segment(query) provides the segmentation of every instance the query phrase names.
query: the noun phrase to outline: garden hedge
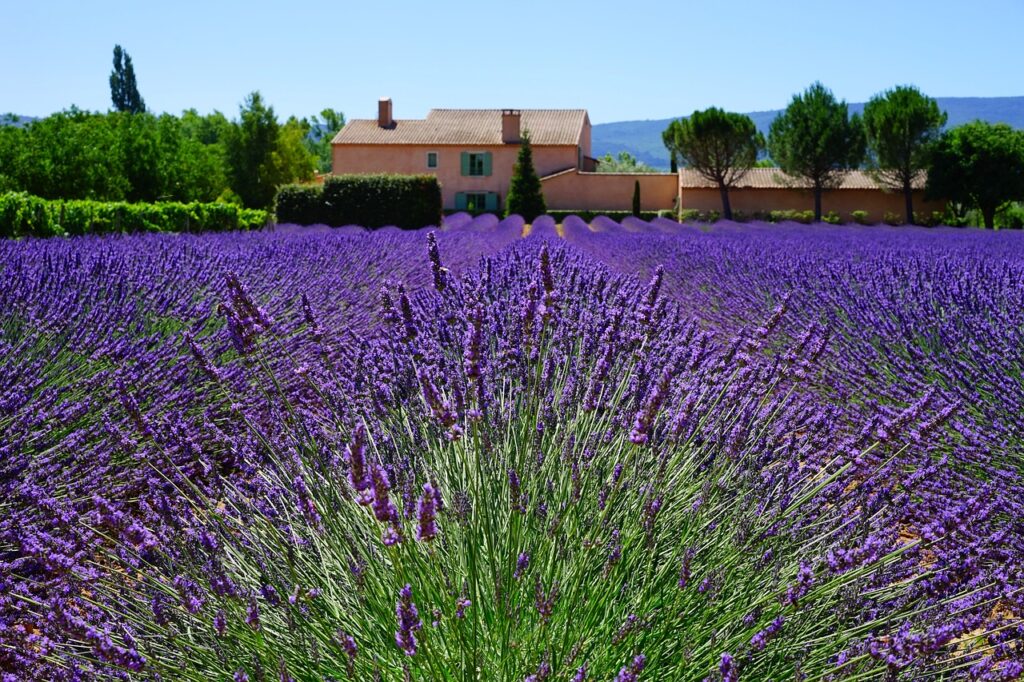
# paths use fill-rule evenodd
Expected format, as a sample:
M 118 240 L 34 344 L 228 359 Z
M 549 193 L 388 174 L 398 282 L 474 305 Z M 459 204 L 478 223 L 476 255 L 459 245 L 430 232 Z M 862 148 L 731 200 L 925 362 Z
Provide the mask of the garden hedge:
M 372 175 L 340 175 L 327 177 L 322 188 L 314 186 L 291 185 L 280 188 L 275 203 L 275 211 L 278 223 L 323 224 L 334 226 L 355 225 L 371 228 L 390 226 L 411 229 L 440 224 L 442 215 L 441 187 L 434 175 L 411 175 L 376 174 Z
M 215 203 L 179 203 L 169 202 L 147 203 L 106 202 L 87 200 L 47 200 L 20 192 L 0 193 L 0 237 L 40 237 L 143 232 L 196 232 L 258 229 L 267 224 L 269 217 L 266 211 L 242 208 L 233 204 Z

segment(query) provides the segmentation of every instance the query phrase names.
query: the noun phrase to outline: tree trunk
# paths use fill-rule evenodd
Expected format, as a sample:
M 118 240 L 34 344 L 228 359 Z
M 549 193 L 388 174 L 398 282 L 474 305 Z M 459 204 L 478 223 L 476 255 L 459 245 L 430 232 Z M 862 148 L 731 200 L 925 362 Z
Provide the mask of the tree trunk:
M 733 218 L 729 197 L 728 187 L 723 184 L 720 184 L 720 192 L 723 208 L 723 218 L 726 220 L 732 220 Z
M 990 229 L 994 229 L 994 219 L 996 211 L 996 206 L 980 206 L 984 221 L 985 228 Z
M 903 188 L 905 200 L 906 222 L 909 225 L 915 225 L 915 220 L 913 211 L 912 196 L 913 190 L 910 181 L 906 180 Z
M 813 189 L 814 199 L 814 222 L 820 223 L 822 219 L 822 189 L 820 184 L 816 183 Z

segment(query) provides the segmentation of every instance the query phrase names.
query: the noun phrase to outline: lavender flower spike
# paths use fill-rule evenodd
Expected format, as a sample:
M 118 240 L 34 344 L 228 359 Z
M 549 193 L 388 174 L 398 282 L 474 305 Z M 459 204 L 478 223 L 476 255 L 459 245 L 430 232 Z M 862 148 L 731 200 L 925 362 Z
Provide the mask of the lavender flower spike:
M 395 634 L 395 640 L 398 647 L 408 656 L 414 656 L 417 651 L 417 641 L 414 633 L 422 628 L 422 622 L 419 617 L 417 608 L 412 599 L 412 590 L 411 585 L 407 584 L 399 591 L 399 598 L 396 604 L 396 615 L 398 623 L 398 629 Z

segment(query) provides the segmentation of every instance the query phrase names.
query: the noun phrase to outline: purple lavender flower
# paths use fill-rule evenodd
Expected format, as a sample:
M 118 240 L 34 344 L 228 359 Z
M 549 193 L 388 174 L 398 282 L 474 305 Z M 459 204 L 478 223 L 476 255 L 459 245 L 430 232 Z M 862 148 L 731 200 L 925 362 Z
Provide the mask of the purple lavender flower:
M 753 636 L 750 643 L 751 647 L 754 651 L 763 651 L 769 641 L 775 637 L 781 630 L 785 620 L 783 615 L 776 618 L 766 627 Z
M 349 481 L 357 495 L 357 500 L 360 504 L 368 505 L 373 498 L 369 492 L 371 484 L 371 478 L 365 455 L 366 434 L 364 425 L 360 422 L 356 426 L 353 432 L 352 438 L 346 448 L 346 459 L 349 466 Z
M 552 616 L 554 607 L 559 595 L 559 586 L 557 580 L 553 582 L 550 588 L 546 593 L 540 578 L 538 575 L 535 585 L 535 606 L 540 616 L 542 624 L 548 624 Z
M 417 508 L 417 513 L 419 524 L 417 531 L 417 539 L 422 542 L 428 542 L 432 540 L 436 537 L 438 531 L 436 523 L 436 491 L 429 482 L 424 484 L 423 489 L 423 495 L 420 497 Z
M 614 682 L 636 682 L 639 678 L 640 674 L 646 666 L 646 657 L 642 654 L 638 654 L 633 660 L 630 665 L 621 668 Z
M 345 653 L 347 658 L 346 664 L 347 668 L 347 675 L 349 679 L 353 679 L 355 674 L 355 661 L 358 651 L 358 647 L 355 638 L 351 635 L 339 629 L 335 635 L 335 640 Z
M 414 633 L 422 628 L 422 622 L 419 618 L 418 611 L 412 599 L 412 590 L 411 585 L 407 584 L 399 591 L 399 598 L 396 603 L 396 614 L 398 625 L 395 635 L 396 645 L 408 656 L 414 656 L 417 651 L 417 642 Z
M 722 682 L 736 682 L 738 679 L 738 671 L 733 658 L 729 653 L 723 653 L 720 660 L 719 669 Z
M 214 629 L 218 637 L 223 637 L 226 632 L 227 622 L 225 613 L 223 609 L 219 609 L 216 614 L 213 621 Z
M 427 235 L 428 249 L 428 256 L 430 261 L 434 287 L 439 292 L 443 292 L 446 287 L 446 281 L 447 269 L 442 266 L 437 240 L 434 232 L 430 231 Z
M 514 580 L 519 580 L 526 573 L 529 568 L 530 562 L 530 555 L 524 552 L 519 554 L 513 576 Z
M 260 630 L 260 620 L 258 604 L 255 599 L 251 599 L 248 606 L 246 619 L 245 621 L 247 625 L 255 631 Z
M 398 512 L 396 507 L 389 497 L 390 483 L 386 470 L 378 465 L 371 465 L 372 471 L 373 500 L 372 507 L 377 520 L 386 523 L 394 523 L 398 521 Z

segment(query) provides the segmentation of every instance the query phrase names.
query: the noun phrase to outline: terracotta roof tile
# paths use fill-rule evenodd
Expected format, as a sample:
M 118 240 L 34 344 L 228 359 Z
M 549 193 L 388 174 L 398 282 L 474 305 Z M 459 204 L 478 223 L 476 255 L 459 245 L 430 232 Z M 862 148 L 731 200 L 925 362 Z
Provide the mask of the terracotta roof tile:
M 334 138 L 332 144 L 402 144 L 501 145 L 502 110 L 433 109 L 425 119 L 399 120 L 391 128 L 381 128 L 375 120 L 358 119 L 348 122 Z M 532 145 L 578 145 L 587 115 L 586 110 L 555 110 L 523 109 L 521 113 L 521 129 L 530 131 Z
M 793 188 L 810 189 L 810 185 L 803 180 L 791 178 L 776 168 L 755 168 L 748 171 L 736 184 L 735 188 L 767 189 L 788 187 Z M 839 189 L 882 189 L 883 187 L 865 171 L 855 170 L 847 172 Z M 680 169 L 680 187 L 684 189 L 717 188 L 715 183 L 705 178 L 692 169 Z M 923 175 L 914 185 L 916 189 L 923 189 L 924 185 Z

